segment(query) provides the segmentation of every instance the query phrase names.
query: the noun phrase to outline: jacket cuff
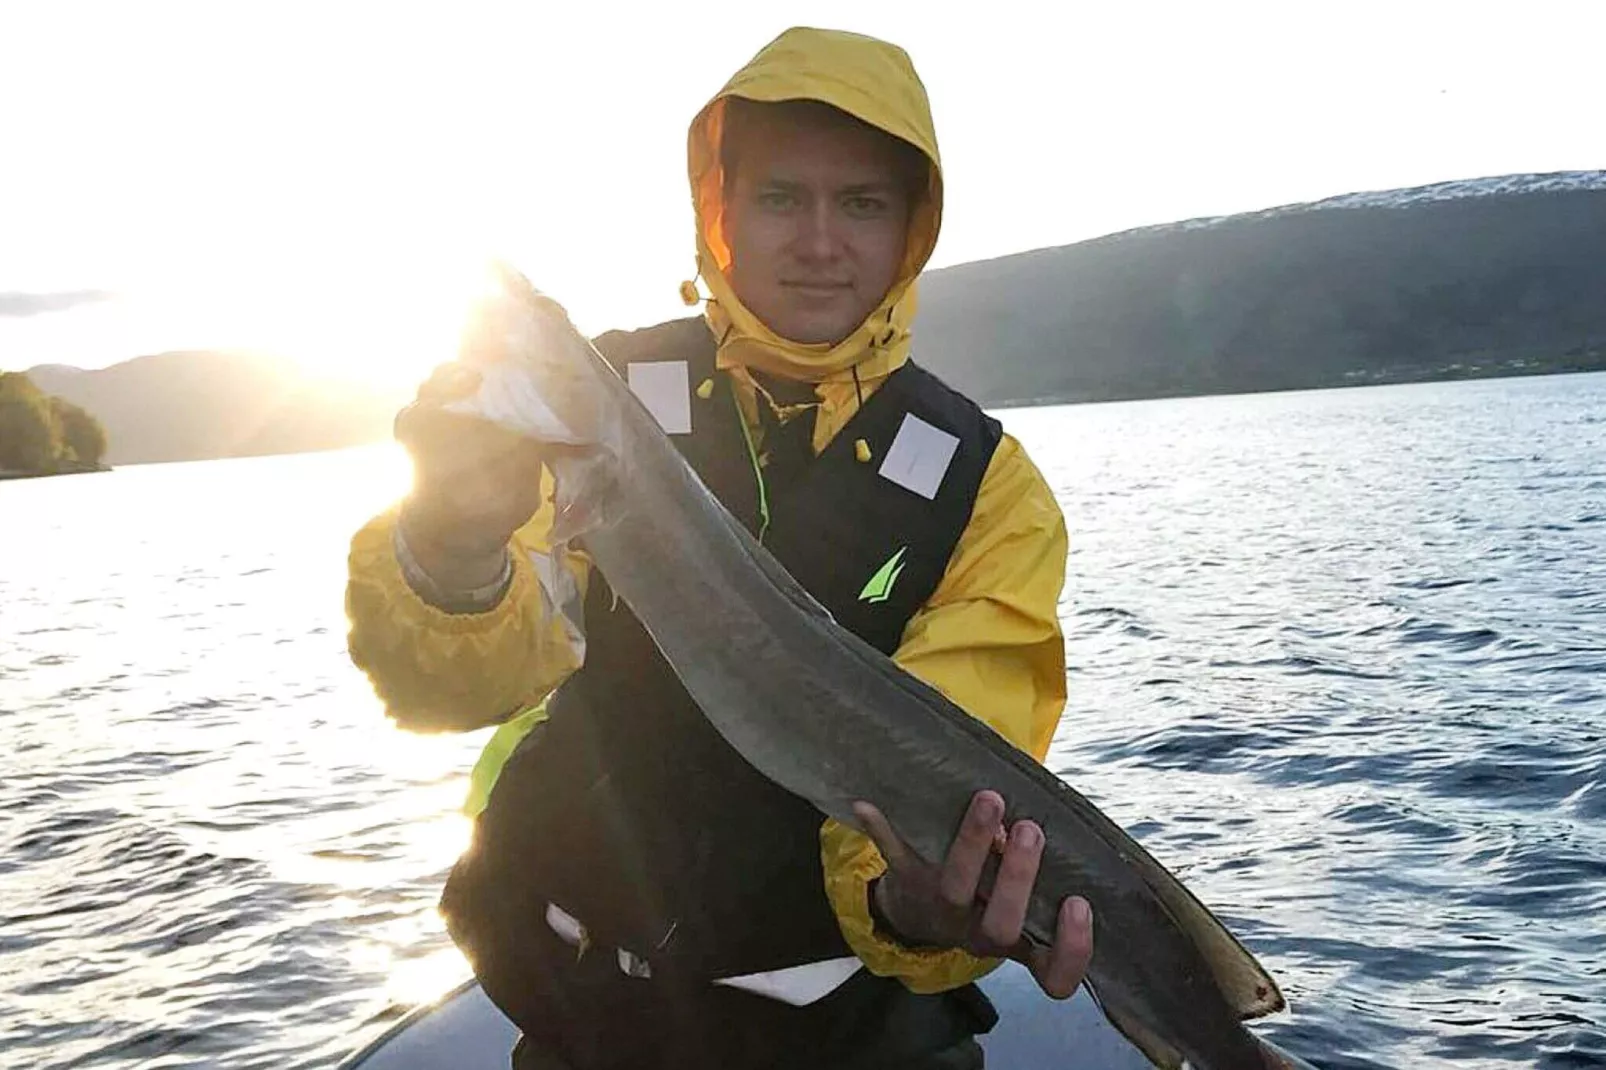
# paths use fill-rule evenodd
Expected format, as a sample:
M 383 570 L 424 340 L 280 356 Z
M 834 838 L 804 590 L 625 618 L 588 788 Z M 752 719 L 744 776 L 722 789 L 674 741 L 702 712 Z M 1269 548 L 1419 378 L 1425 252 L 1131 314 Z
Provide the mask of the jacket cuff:
M 408 544 L 398 518 L 392 529 L 392 546 L 404 580 L 416 595 L 434 608 L 453 615 L 483 613 L 495 608 L 503 599 L 512 583 L 513 571 L 512 556 L 504 545 L 502 552 L 502 565 L 497 575 L 491 582 L 479 587 L 463 589 L 448 589 L 439 584 L 420 564 Z
M 903 945 L 876 927 L 870 908 L 870 883 L 884 874 L 887 865 L 872 845 L 852 859 L 826 858 L 826 892 L 846 943 L 869 971 L 879 976 L 898 978 L 909 990 L 918 994 L 934 994 L 964 986 L 996 968 L 1002 960 L 980 958 L 960 949 L 915 948 Z
M 394 542 L 399 513 L 394 507 L 374 518 L 353 536 L 348 557 L 347 613 L 355 629 L 364 633 L 397 636 L 398 630 L 452 636 L 493 635 L 505 628 L 538 581 L 527 556 L 510 549 L 511 575 L 507 591 L 496 605 L 477 613 L 452 613 L 437 607 L 419 594 L 408 581 Z

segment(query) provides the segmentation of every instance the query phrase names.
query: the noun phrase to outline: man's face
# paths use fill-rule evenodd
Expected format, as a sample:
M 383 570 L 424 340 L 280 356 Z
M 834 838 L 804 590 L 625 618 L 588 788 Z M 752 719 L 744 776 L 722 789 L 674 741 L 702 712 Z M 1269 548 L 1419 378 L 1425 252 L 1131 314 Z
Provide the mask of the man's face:
M 794 342 L 836 344 L 852 334 L 877 307 L 897 278 L 904 256 L 910 213 L 910 197 L 897 143 L 887 135 L 820 110 L 802 112 L 784 109 L 765 117 L 761 136 L 747 136 L 736 147 L 735 179 L 727 187 L 726 229 L 732 255 L 728 278 L 741 303 L 775 333 Z

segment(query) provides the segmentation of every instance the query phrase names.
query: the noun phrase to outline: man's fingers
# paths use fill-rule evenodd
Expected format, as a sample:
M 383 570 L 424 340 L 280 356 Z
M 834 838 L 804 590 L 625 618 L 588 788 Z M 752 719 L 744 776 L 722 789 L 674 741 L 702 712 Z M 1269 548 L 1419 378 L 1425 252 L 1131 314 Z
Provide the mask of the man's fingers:
M 861 829 L 875 844 L 890 868 L 895 870 L 905 868 L 910 863 L 910 852 L 886 819 L 876 807 L 866 802 L 855 802 L 852 807 Z
M 994 949 L 1010 949 L 1018 943 L 1042 854 L 1043 836 L 1040 828 L 1032 821 L 1020 821 L 1012 828 L 980 924 L 982 939 Z
M 517 493 L 538 498 L 543 457 L 543 446 L 516 434 L 472 418 L 445 412 L 427 403 L 415 403 L 402 410 L 395 419 L 394 436 L 410 452 L 418 481 L 448 496 L 472 502 L 480 499 Z
M 1066 999 L 1073 995 L 1083 980 L 1093 954 L 1093 935 L 1091 909 L 1087 902 L 1079 897 L 1070 897 L 1062 903 L 1059 911 L 1054 942 L 1050 948 L 1038 947 L 1033 949 L 1030 955 L 1029 967 L 1042 990 L 1054 999 Z
M 515 437 L 507 439 L 497 438 L 486 439 L 482 448 L 484 452 L 484 473 L 487 478 L 506 485 L 507 493 L 522 497 L 539 496 L 542 472 L 543 452 L 539 444 L 529 440 Z
M 996 792 L 982 790 L 974 796 L 944 862 L 939 879 L 939 895 L 952 910 L 969 909 L 975 900 L 980 879 L 995 843 L 995 839 L 1004 815 L 1004 802 Z

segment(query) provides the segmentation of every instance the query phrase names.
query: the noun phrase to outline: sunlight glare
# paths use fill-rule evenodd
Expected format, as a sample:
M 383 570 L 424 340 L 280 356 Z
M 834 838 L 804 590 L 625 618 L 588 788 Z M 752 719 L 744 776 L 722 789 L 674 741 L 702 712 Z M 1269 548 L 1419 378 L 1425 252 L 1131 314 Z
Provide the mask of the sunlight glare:
M 173 278 L 162 287 L 164 303 L 191 322 L 190 331 L 211 345 L 214 338 L 293 360 L 314 379 L 404 389 L 422 380 L 433 366 L 453 358 L 464 319 L 480 286 L 481 271 L 475 259 L 458 250 L 442 249 L 435 255 L 390 259 L 352 254 L 308 263 L 300 249 L 268 250 L 253 263 L 206 278 Z
M 455 947 L 448 946 L 418 958 L 392 958 L 385 988 L 386 996 L 393 1003 L 405 1006 L 413 1006 L 432 1003 L 471 975 L 471 970 L 464 956 Z

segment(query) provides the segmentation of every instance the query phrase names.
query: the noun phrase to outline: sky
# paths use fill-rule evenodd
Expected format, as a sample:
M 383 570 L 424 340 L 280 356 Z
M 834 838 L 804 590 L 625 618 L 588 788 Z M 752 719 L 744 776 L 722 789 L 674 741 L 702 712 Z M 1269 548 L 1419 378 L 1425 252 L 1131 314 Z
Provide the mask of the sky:
M 1606 168 L 1598 46 L 1606 36 L 1606 1 L 1545 2 L 1139 3 L 724 2 L 636 5 L 601 2 L 306 3 L 0 0 L 0 369 L 61 362 L 92 368 L 161 349 L 213 347 L 278 352 L 328 376 L 408 384 L 448 357 L 481 258 L 504 255 L 567 307 L 584 330 L 638 326 L 685 314 L 676 286 L 693 272 L 692 217 L 685 176 L 686 124 L 733 71 L 787 25 L 852 29 L 895 41 L 909 51 L 930 93 L 945 165 L 947 209 L 933 267 L 1068 243 L 1141 225 L 1269 207 L 1344 193 L 1498 174 Z

